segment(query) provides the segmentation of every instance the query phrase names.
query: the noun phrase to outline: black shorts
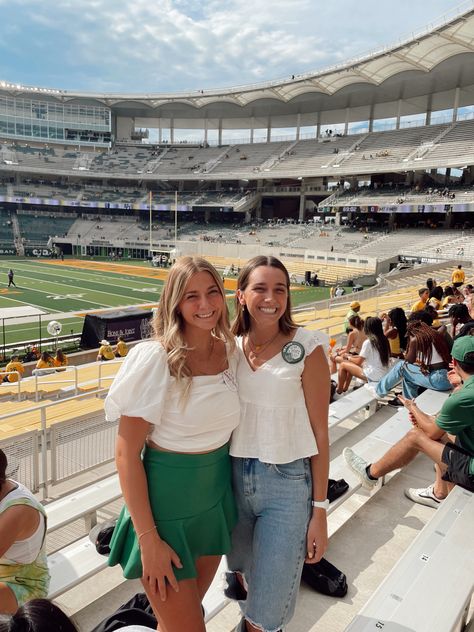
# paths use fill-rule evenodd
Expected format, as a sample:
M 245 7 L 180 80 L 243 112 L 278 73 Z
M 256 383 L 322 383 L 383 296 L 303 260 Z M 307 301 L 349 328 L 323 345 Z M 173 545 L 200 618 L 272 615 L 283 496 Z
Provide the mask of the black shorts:
M 453 287 L 456 288 L 458 288 L 462 286 L 463 284 L 463 282 L 455 282 L 454 284 L 453 282 Z
M 474 475 L 470 473 L 469 468 L 470 461 L 474 457 L 460 446 L 451 442 L 447 442 L 442 453 L 442 462 L 446 464 L 447 468 L 446 473 L 442 476 L 443 480 L 456 484 L 474 493 Z

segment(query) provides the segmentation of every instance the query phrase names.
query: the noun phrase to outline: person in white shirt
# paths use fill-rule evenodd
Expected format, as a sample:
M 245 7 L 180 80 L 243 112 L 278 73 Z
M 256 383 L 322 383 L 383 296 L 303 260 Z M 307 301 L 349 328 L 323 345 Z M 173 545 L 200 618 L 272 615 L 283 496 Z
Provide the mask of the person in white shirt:
M 239 513 L 239 521 L 233 533 L 231 552 L 227 555 L 229 568 L 227 594 L 239 598 L 235 592 L 244 592 L 244 584 L 249 588 L 245 600 L 240 600 L 243 617 L 237 629 L 243 632 L 282 630 L 293 615 L 303 564 L 320 561 L 328 544 L 326 514 L 329 453 L 328 438 L 328 410 L 330 387 L 329 369 L 325 351 L 328 345 L 328 336 L 298 327 L 291 318 L 290 281 L 286 267 L 275 257 L 258 256 L 249 261 L 239 274 L 236 301 L 236 318 L 233 328 L 241 354 L 237 375 L 241 412 L 240 424 L 233 432 L 230 453 L 233 458 L 233 485 Z
M 204 259 L 197 257 L 183 257 L 174 264 L 163 289 L 155 322 L 156 338 L 136 345 L 126 357 L 112 385 L 105 402 L 106 419 L 120 419 L 116 451 L 116 462 L 126 506 L 121 514 L 110 544 L 109 565 L 121 564 L 126 578 L 140 578 L 161 629 L 167 632 L 205 632 L 201 602 L 214 576 L 222 555 L 230 550 L 231 532 L 238 518 L 231 486 L 231 467 L 227 444 L 232 432 L 239 422 L 240 409 L 235 376 L 237 357 L 234 340 L 229 329 L 224 289 L 217 271 Z
M 367 317 L 364 323 L 364 331 L 367 337 L 363 343 L 359 354 L 352 356 L 349 354 L 344 355 L 344 361 L 339 364 L 338 373 L 338 383 L 336 393 L 341 394 L 347 391 L 350 385 L 352 378 L 356 377 L 366 382 L 378 382 L 388 371 L 390 367 L 390 348 L 389 343 L 383 331 L 382 319 L 375 317 Z

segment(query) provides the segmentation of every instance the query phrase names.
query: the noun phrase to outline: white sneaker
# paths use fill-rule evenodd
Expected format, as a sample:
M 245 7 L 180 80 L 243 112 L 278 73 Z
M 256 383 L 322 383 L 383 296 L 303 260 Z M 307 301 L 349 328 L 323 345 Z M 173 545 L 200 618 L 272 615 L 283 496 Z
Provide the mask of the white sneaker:
M 445 499 L 440 499 L 435 496 L 434 491 L 434 485 L 432 484 L 425 488 L 409 488 L 404 490 L 405 496 L 414 502 L 423 505 L 434 508 L 436 509 L 442 502 Z
M 360 481 L 363 487 L 369 490 L 373 489 L 377 486 L 378 480 L 369 478 L 366 469 L 369 464 L 361 457 L 356 454 L 351 448 L 346 447 L 343 452 L 343 457 L 350 468 L 356 475 Z

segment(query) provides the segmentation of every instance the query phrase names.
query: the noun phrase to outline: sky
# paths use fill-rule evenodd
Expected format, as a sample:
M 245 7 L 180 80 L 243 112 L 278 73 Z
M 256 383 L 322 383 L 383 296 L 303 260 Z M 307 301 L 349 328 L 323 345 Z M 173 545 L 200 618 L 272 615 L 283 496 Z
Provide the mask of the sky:
M 439 0 L 244 0 L 0 0 L 0 80 L 32 86 L 93 92 L 122 92 L 158 93 L 217 88 L 256 83 L 323 69 L 396 42 L 422 30 L 457 9 L 473 7 L 473 1 Z

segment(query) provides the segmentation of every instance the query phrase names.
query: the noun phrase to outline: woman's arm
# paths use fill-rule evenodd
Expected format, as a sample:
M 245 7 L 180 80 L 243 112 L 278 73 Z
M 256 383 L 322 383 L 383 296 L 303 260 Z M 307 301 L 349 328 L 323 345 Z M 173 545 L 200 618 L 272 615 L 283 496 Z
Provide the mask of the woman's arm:
M 387 329 L 384 331 L 385 336 L 389 339 L 394 339 L 397 337 L 398 333 L 398 331 L 396 327 L 392 327 Z
M 181 568 L 181 563 L 178 556 L 169 545 L 160 538 L 156 528 L 149 501 L 147 480 L 141 458 L 141 454 L 149 429 L 149 423 L 141 418 L 121 416 L 116 446 L 116 464 L 123 496 L 131 517 L 137 536 L 140 548 L 143 568 L 143 579 L 154 594 L 159 593 L 162 600 L 166 600 L 166 579 L 175 591 L 180 590 L 171 565 Z
M 329 369 L 322 346 L 318 346 L 306 359 L 305 366 L 302 376 L 302 382 L 306 406 L 319 453 L 311 458 L 312 482 L 313 480 L 312 498 L 316 501 L 325 501 L 327 497 L 327 492 L 329 469 L 328 413 L 330 390 L 330 378 Z M 306 562 L 314 563 L 319 561 L 323 556 L 328 544 L 326 509 L 313 508 L 307 535 L 307 555 Z
M 362 366 L 363 362 L 364 363 L 365 359 L 363 356 L 359 355 L 353 355 L 347 354 L 344 358 L 344 360 L 357 365 L 358 366 Z

